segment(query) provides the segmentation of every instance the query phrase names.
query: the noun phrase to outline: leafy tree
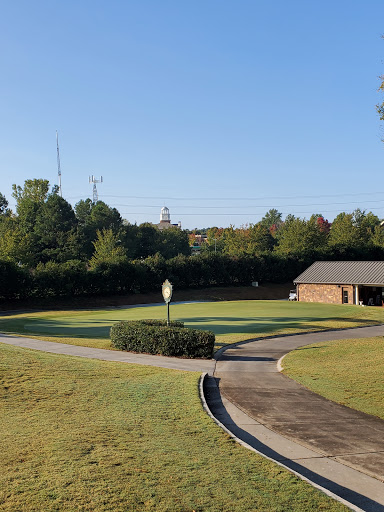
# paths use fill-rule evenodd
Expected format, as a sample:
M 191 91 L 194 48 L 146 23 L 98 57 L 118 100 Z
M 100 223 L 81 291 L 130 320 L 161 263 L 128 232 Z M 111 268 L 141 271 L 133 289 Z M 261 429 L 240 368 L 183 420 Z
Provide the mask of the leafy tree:
M 12 195 L 16 200 L 16 210 L 19 220 L 21 228 L 26 232 L 32 232 L 33 230 L 38 210 L 39 210 L 44 203 L 48 195 L 49 187 L 49 181 L 44 179 L 32 179 L 30 180 L 26 180 L 23 187 L 13 184 L 12 187 L 13 191 Z
M 17 208 L 21 207 L 24 200 L 30 200 L 37 203 L 43 203 L 47 197 L 49 189 L 49 181 L 44 179 L 32 179 L 28 180 L 25 180 L 24 187 L 18 186 L 14 184 L 12 186 L 13 191 L 12 196 L 16 199 L 17 203 Z
M 327 235 L 329 234 L 331 227 L 331 223 L 330 223 L 321 215 L 316 215 L 317 219 L 316 221 L 317 223 L 318 229 L 319 227 L 320 232 L 324 233 Z
M 318 222 L 318 217 L 314 215 L 308 220 L 289 215 L 286 219 L 278 234 L 278 245 L 274 248 L 278 254 L 287 255 L 294 255 L 300 257 L 305 257 L 312 254 L 317 253 L 325 249 L 326 244 L 327 234 L 321 227 Z
M 255 224 L 250 226 L 249 231 L 249 242 L 248 253 L 250 255 L 263 253 L 272 250 L 275 242 L 269 228 L 261 223 Z
M 262 225 L 268 228 L 273 236 L 275 236 L 277 231 L 279 230 L 283 223 L 282 218 L 282 213 L 278 212 L 278 210 L 274 208 L 268 211 L 260 221 L 261 225 Z
M 80 250 L 80 243 L 77 231 L 77 220 L 71 205 L 67 201 L 57 194 L 57 189 L 50 194 L 45 202 L 37 212 L 34 230 L 36 245 L 40 249 L 38 257 L 38 261 L 45 262 L 51 261 L 62 262 L 79 258 Z
M 80 226 L 85 226 L 90 223 L 90 217 L 93 204 L 91 200 L 92 199 L 87 198 L 86 200 L 80 200 L 75 206 L 75 211 L 76 217 Z
M 111 229 L 116 235 L 122 226 L 122 219 L 116 208 L 112 208 L 102 201 L 94 203 L 89 199 L 79 201 L 75 206 L 75 211 L 79 226 L 79 233 L 82 240 L 83 252 L 84 257 L 88 259 L 90 258 L 93 252 L 93 243 L 97 236 L 97 231 L 99 231 Z
M 341 212 L 334 220 L 331 227 L 329 239 L 329 246 L 334 250 L 336 255 L 349 258 L 354 257 L 369 257 L 369 252 L 372 247 L 377 244 L 373 241 L 374 236 L 377 242 L 378 236 L 377 228 L 380 224 L 379 218 L 371 212 L 367 213 L 357 208 L 354 212 L 350 213 Z
M 0 223 L 0 260 L 9 261 L 16 264 L 20 263 L 28 265 L 32 264 L 34 260 L 34 249 L 33 240 L 30 234 L 22 230 L 19 225 L 17 218 L 13 217 L 7 217 L 5 216 Z
M 118 234 L 121 241 L 121 243 L 125 250 L 126 254 L 129 259 L 136 259 L 137 257 L 138 237 L 137 239 L 139 227 L 135 224 L 131 224 L 123 220 L 123 224 L 120 229 Z
M 159 251 L 165 259 L 173 258 L 179 254 L 181 254 L 188 256 L 190 255 L 190 250 L 188 234 L 183 230 L 176 227 L 171 227 L 160 232 L 159 241 Z
M 355 221 L 353 213 L 348 213 L 342 212 L 336 216 L 332 224 L 330 231 L 328 243 L 331 248 L 343 255 L 350 251 L 353 248 L 360 249 L 362 244 L 359 228 Z
M 142 259 L 146 258 L 155 254 L 159 252 L 160 240 L 161 235 L 157 227 L 150 223 L 143 223 L 138 226 L 137 239 L 137 258 Z
M 384 249 L 384 227 L 379 225 L 378 225 L 374 227 L 374 232 L 373 230 L 371 241 L 372 239 L 372 244 L 376 247 L 383 249 Z
M 274 241 L 267 226 L 258 223 L 258 224 L 247 226 L 243 226 L 236 229 L 232 226 L 224 230 L 223 245 L 223 252 L 229 255 L 238 257 L 248 255 L 257 255 L 272 249 Z
M 219 253 L 223 252 L 224 248 L 225 240 L 225 228 L 212 227 L 207 229 L 206 233 L 207 235 L 207 242 L 202 248 L 202 252 L 214 252 Z
M 118 264 L 127 261 L 125 250 L 121 245 L 117 235 L 113 233 L 113 229 L 104 229 L 101 231 L 97 229 L 97 239 L 93 242 L 94 248 L 94 254 L 89 262 L 91 270 L 98 267 L 102 264 Z
M 2 216 L 10 213 L 10 211 L 8 208 L 8 202 L 4 195 L 0 193 L 0 215 Z

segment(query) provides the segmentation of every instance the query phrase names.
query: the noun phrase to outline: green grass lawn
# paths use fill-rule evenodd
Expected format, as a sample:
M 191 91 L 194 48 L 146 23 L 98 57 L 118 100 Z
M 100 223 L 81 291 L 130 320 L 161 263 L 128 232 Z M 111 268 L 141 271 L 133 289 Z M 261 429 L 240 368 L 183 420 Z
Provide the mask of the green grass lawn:
M 0 401 L 1 433 L 0 510 L 10 512 L 88 511 L 135 512 L 145 511 L 168 512 L 194 511 L 217 512 L 278 511 L 282 512 L 341 511 L 347 509 L 276 465 L 238 445 L 215 424 L 202 410 L 197 388 L 198 375 L 194 373 L 55 355 L 0 344 Z
M 384 337 L 373 337 L 372 338 L 339 340 L 311 345 L 294 350 L 283 359 L 284 373 L 315 392 L 344 405 L 384 419 Z
M 335 328 L 352 327 L 384 322 L 384 312 L 382 308 L 341 305 L 332 305 L 313 303 L 302 303 L 283 301 L 230 301 L 171 305 L 171 318 L 175 320 L 183 320 L 188 327 L 211 330 L 216 334 L 218 348 L 222 345 L 261 336 Z M 149 318 L 166 318 L 166 307 L 162 305 L 149 307 L 136 307 L 127 309 L 113 308 L 105 310 L 77 311 L 59 311 L 4 315 L 0 316 L 0 332 L 5 332 L 38 337 L 42 339 L 102 348 L 110 348 L 109 335 L 110 326 L 116 321 Z

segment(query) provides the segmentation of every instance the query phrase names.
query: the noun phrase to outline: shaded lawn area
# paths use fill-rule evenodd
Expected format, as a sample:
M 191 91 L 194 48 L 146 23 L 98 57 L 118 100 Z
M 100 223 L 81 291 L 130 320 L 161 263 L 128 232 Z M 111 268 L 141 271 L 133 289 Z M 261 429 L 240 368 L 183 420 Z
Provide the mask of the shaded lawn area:
M 384 322 L 384 312 L 382 308 L 281 301 L 229 301 L 171 305 L 171 319 L 184 321 L 187 327 L 210 330 L 216 334 L 217 348 L 226 344 L 262 336 L 336 328 L 356 327 L 362 325 L 370 325 Z M 0 331 L 9 333 L 33 336 L 46 340 L 100 348 L 111 348 L 109 340 L 109 329 L 114 322 L 121 320 L 131 320 L 149 318 L 166 318 L 166 307 L 161 305 L 149 307 L 113 308 L 105 310 L 77 311 L 58 311 L 5 315 L 0 316 Z
M 311 390 L 334 401 L 369 414 L 384 418 L 384 337 L 372 337 L 370 338 L 339 340 L 311 345 L 297 349 L 289 353 L 283 360 L 284 373 Z
M 1 434 L 0 511 L 9 511 L 121 511 L 169 511 L 240 512 L 262 510 L 286 512 L 331 511 L 347 511 L 346 507 L 334 501 L 273 463 L 239 446 L 212 421 L 202 410 L 198 392 L 198 374 L 55 355 L 0 344 L 0 394 Z

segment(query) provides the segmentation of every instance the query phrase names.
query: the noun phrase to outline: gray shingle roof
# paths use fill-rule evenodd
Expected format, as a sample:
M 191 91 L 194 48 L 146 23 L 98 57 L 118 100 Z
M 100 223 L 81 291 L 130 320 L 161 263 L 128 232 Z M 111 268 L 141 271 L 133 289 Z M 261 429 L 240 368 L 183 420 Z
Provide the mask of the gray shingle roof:
M 294 280 L 294 283 L 339 284 L 381 285 L 384 286 L 384 261 L 318 261 L 314 263 Z

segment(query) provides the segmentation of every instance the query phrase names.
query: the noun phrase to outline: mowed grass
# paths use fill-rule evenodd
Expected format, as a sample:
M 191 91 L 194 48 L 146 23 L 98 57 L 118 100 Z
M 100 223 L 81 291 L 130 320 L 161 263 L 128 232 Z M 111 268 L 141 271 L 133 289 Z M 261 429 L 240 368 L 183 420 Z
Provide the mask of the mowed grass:
M 1 463 L 0 482 L 0 510 L 9 512 L 58 511 L 148 511 L 165 512 L 196 511 L 227 512 L 266 511 L 341 511 L 347 509 L 278 466 L 239 446 L 212 421 L 202 410 L 198 392 L 198 374 L 55 355 L 0 344 Z
M 223 345 L 256 337 L 278 334 L 311 331 L 324 329 L 353 327 L 384 322 L 384 312 L 382 308 L 324 304 L 281 301 L 222 301 L 171 305 L 171 318 L 175 320 L 183 320 L 187 327 L 210 330 L 216 334 L 218 348 Z M 0 332 L 34 336 L 41 339 L 101 348 L 111 348 L 109 340 L 109 331 L 112 324 L 117 321 L 150 318 L 166 318 L 166 307 L 161 305 L 149 307 L 113 308 L 105 310 L 77 311 L 59 311 L 4 315 L 0 316 Z
M 372 337 L 370 338 L 339 340 L 311 345 L 297 349 L 289 353 L 283 360 L 284 373 L 313 391 L 334 401 L 347 406 L 384 419 L 384 337 Z

